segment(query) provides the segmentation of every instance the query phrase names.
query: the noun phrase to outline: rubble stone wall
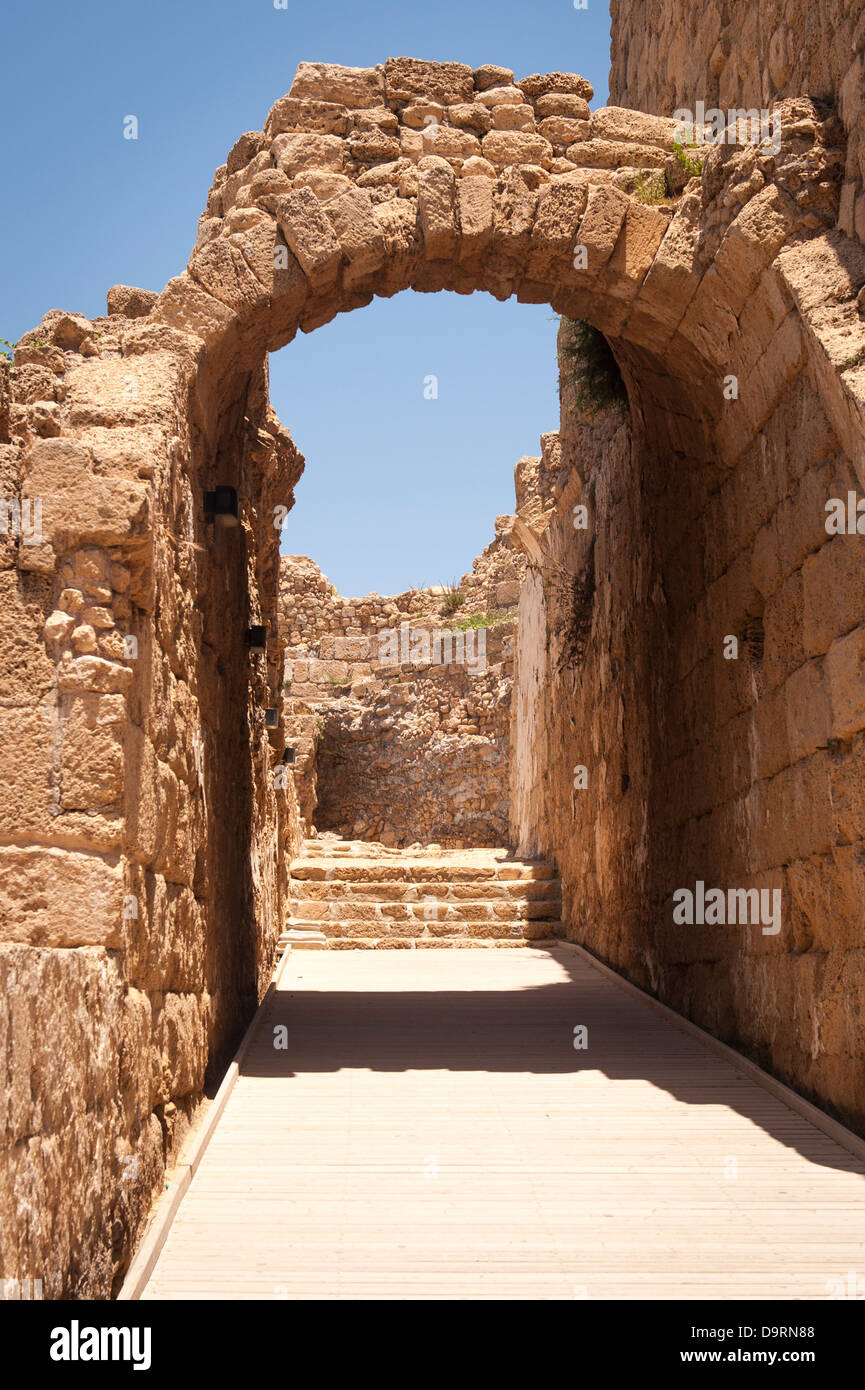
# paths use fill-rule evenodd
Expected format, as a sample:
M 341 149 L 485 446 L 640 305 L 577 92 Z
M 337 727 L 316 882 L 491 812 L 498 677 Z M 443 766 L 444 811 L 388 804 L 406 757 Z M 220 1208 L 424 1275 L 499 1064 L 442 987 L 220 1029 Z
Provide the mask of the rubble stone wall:
M 865 15 L 857 0 L 831 0 L 815 5 L 806 0 L 713 0 L 708 5 L 692 6 L 681 0 L 611 0 L 612 23 L 610 100 L 618 105 L 669 116 L 679 109 L 694 111 L 697 100 L 726 112 L 736 108 L 771 108 L 779 98 L 803 95 L 831 104 L 840 114 L 847 136 L 846 174 L 839 209 L 839 225 L 845 233 L 865 242 Z
M 292 644 L 286 647 L 286 735 L 295 751 L 295 779 L 305 826 L 392 845 L 440 843 L 451 847 L 496 846 L 506 842 L 508 821 L 510 700 L 514 622 L 493 605 L 502 596 L 515 606 L 525 559 L 498 538 L 486 549 L 457 591 L 462 601 L 449 619 L 443 610 L 454 596 L 442 588 L 408 591 L 393 598 L 343 598 L 308 557 L 283 556 L 280 589 L 284 631 Z M 473 612 L 491 620 L 480 629 L 455 626 Z M 511 518 L 499 518 L 499 527 L 505 529 Z

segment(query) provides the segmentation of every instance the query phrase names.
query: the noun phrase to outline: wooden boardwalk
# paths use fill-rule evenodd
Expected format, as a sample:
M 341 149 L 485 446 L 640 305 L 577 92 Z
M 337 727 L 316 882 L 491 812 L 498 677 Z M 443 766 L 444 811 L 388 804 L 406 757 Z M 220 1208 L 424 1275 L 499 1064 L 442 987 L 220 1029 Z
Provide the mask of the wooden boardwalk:
M 856 1271 L 865 1280 L 865 1164 L 730 1064 L 593 968 L 576 952 L 561 948 L 296 952 L 262 1012 L 240 1076 L 180 1209 L 143 1295 L 145 1299 L 533 1299 L 826 1298 Z M 574 1050 L 574 1028 L 588 1027 L 588 1049 Z M 288 1028 L 288 1050 L 274 1049 L 274 1030 Z

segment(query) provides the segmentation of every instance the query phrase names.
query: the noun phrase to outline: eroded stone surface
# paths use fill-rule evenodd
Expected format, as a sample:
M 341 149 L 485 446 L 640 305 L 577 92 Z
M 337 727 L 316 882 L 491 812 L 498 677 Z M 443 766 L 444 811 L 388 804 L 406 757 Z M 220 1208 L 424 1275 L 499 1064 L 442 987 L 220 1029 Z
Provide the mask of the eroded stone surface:
M 8 859 L 4 1007 L 13 1014 L 15 1115 L 3 1161 L 13 1180 L 0 1228 L 5 1275 L 51 1273 L 50 1293 L 105 1297 L 128 1261 L 150 1200 L 199 1100 L 207 1067 L 217 1070 L 265 987 L 285 914 L 287 863 L 300 841 L 300 817 L 279 712 L 284 659 L 278 624 L 278 533 L 304 462 L 267 405 L 266 354 L 345 311 L 409 287 L 514 296 L 593 323 L 610 341 L 630 389 L 633 428 L 605 420 L 588 435 L 573 420 L 566 386 L 562 438 L 517 472 L 521 498 L 513 528 L 528 557 L 521 621 L 514 837 L 536 841 L 561 867 L 568 932 L 858 1124 L 850 999 L 860 996 L 861 710 L 855 674 L 865 602 L 854 539 L 820 533 L 825 490 L 863 485 L 863 266 L 835 226 L 845 162 L 838 122 L 803 97 L 780 102 L 781 148 L 727 147 L 710 152 L 699 179 L 669 180 L 668 124 L 611 109 L 587 119 L 591 87 L 580 77 L 395 59 L 369 70 L 302 63 L 291 90 L 216 172 L 189 265 L 151 304 L 115 290 L 105 319 L 52 311 L 0 366 L 1 495 L 43 504 L 0 535 L 0 580 L 7 611 L 0 711 L 8 766 L 0 806 L 0 851 Z M 784 935 L 723 944 L 671 927 L 665 903 L 684 878 L 719 876 L 764 885 L 780 874 L 791 906 Z M 58 923 L 44 884 L 57 881 L 94 904 Z M 580 676 L 563 640 L 576 601 L 591 667 Z M 751 642 L 749 661 L 724 664 L 717 647 L 727 630 Z M 640 169 L 661 170 L 669 192 L 660 205 L 646 199 Z M 569 575 L 563 617 L 541 571 L 552 556 L 555 583 Z M 593 513 L 593 557 L 571 511 L 583 499 Z M 577 801 L 572 767 L 585 761 L 594 773 L 589 800 Z M 234 510 L 205 511 L 205 495 L 234 488 Z M 264 655 L 245 641 L 250 626 L 269 630 Z M 568 587 L 592 566 L 594 595 Z

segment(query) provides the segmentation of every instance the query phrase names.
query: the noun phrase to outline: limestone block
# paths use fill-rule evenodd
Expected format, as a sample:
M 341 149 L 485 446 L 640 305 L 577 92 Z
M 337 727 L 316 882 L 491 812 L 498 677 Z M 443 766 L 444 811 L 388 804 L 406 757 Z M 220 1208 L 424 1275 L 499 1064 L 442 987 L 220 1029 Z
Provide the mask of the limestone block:
M 91 452 L 75 440 L 60 437 L 35 441 L 29 450 L 26 469 L 28 495 L 42 500 L 42 541 L 59 553 L 82 544 L 120 544 L 145 530 L 149 514 L 149 489 L 144 481 L 105 477 L 94 474 Z
M 819 748 L 825 748 L 829 737 L 832 719 L 829 697 L 824 679 L 821 663 L 812 661 L 802 666 L 789 677 L 784 687 L 788 739 L 793 761 L 808 756 Z
M 289 96 L 281 97 L 272 107 L 265 122 L 265 135 L 270 139 L 284 133 L 303 131 L 312 133 L 342 136 L 348 131 L 348 112 L 346 104 Z
M 159 297 L 157 292 L 123 285 L 115 285 L 107 291 L 107 311 L 109 315 L 120 315 L 129 319 L 135 319 L 147 316 L 155 305 Z
M 41 641 L 46 611 L 49 607 L 50 579 L 39 575 L 33 575 L 14 570 L 0 570 L 0 603 L 4 617 L 0 630 L 0 705 L 37 705 L 47 696 L 54 683 L 54 665 Z
M 497 167 L 503 167 L 510 164 L 538 164 L 543 168 L 549 168 L 553 156 L 552 145 L 540 135 L 514 131 L 492 131 L 483 138 L 481 144 L 483 157 L 487 159 Z
M 613 298 L 628 299 L 633 298 L 646 276 L 667 229 L 669 218 L 664 212 L 629 199 L 623 228 L 607 263 L 603 287 Z
M 83 692 L 88 691 L 105 694 L 125 693 L 132 684 L 134 673 L 130 667 L 94 656 L 89 655 L 76 658 L 65 656 L 57 668 L 57 683 L 62 690 Z
M 590 186 L 588 190 L 586 209 L 581 220 L 577 236 L 577 243 L 587 249 L 587 273 L 594 275 L 610 260 L 631 202 L 626 195 L 611 186 Z
M 475 69 L 473 75 L 475 91 L 481 92 L 493 87 L 513 85 L 514 75 L 512 71 L 501 66 L 487 64 Z
M 60 791 L 63 810 L 98 810 L 119 805 L 123 795 L 124 757 L 124 735 L 127 717 L 125 697 L 119 694 L 103 695 L 88 692 L 66 696 L 61 707 L 61 736 Z
M 365 273 L 376 269 L 385 260 L 386 250 L 384 236 L 373 215 L 373 205 L 368 193 L 364 189 L 355 188 L 329 200 L 325 205 L 324 211 L 337 236 L 344 255 L 358 272 Z
M 474 174 L 460 179 L 457 188 L 459 221 L 461 232 L 460 258 L 465 259 L 484 253 L 490 241 L 493 224 L 493 185 L 489 177 L 482 174 Z
M 309 188 L 299 188 L 279 200 L 275 206 L 278 224 L 287 244 L 312 285 L 322 287 L 332 282 L 336 277 L 341 257 L 341 247 L 331 224 L 314 194 Z
M 679 124 L 671 118 L 649 115 L 639 111 L 616 107 L 607 107 L 596 110 L 591 116 L 591 126 L 592 136 L 602 140 L 617 142 L 621 141 L 644 146 L 655 146 L 670 153 L 673 149 L 674 136 Z
M 535 132 L 535 121 L 534 112 L 531 106 L 526 103 L 516 105 L 499 105 L 493 108 L 492 117 L 492 125 L 495 130 Z M 547 138 L 551 138 L 547 132 L 541 132 Z
M 289 94 L 293 98 L 336 104 L 359 109 L 380 106 L 384 99 L 384 85 L 382 71 L 377 68 L 357 68 L 319 63 L 301 62 L 298 66 Z
M 569 254 L 573 250 L 579 223 L 587 204 L 587 188 L 585 184 L 559 180 L 542 189 L 532 233 L 533 255 L 531 264 L 533 273 L 541 273 L 553 258 Z
M 401 146 L 398 140 L 382 131 L 377 129 L 350 136 L 347 141 L 347 146 L 351 156 L 361 164 L 372 164 L 393 161 L 400 156 Z
M 59 808 L 53 749 L 56 725 L 55 713 L 48 704 L 31 708 L 0 708 L 0 744 L 4 751 L 4 771 L 0 787 L 0 832 L 6 837 L 31 836 L 35 833 L 49 835 L 54 816 Z
M 537 192 L 528 187 L 518 168 L 510 168 L 494 187 L 493 203 L 494 207 L 494 234 L 498 247 L 508 254 L 515 255 L 524 252 L 529 243 L 538 197 Z
M 419 238 L 417 223 L 416 203 L 400 196 L 397 200 L 375 206 L 373 215 L 384 236 L 388 259 L 395 261 L 409 257 L 418 244 Z
M 466 177 L 480 175 L 494 179 L 498 176 L 494 165 L 482 157 L 471 157 L 463 162 L 459 171 L 460 177 Z
M 235 320 L 231 310 L 203 290 L 185 270 L 182 275 L 169 280 L 150 315 L 150 320 L 168 325 L 185 333 L 193 334 L 200 338 L 208 347 L 219 343 Z
M 557 146 L 569 146 L 575 143 L 588 140 L 590 136 L 590 127 L 588 121 L 561 116 L 552 116 L 541 120 L 538 129 L 539 134 Z
M 477 102 L 471 102 L 452 105 L 447 108 L 447 114 L 449 123 L 454 126 L 471 129 L 481 136 L 491 128 L 492 120 L 491 113 Z M 408 108 L 402 114 L 402 120 L 408 124 L 414 123 L 408 119 L 410 111 L 414 112 L 415 108 Z
M 570 73 L 553 72 L 545 74 L 532 74 L 520 80 L 516 84 L 527 97 L 534 99 L 551 93 L 576 95 L 589 102 L 594 97 L 594 90 L 589 82 L 581 76 Z
M 253 272 L 240 249 L 227 236 L 219 236 L 191 256 L 189 263 L 189 273 L 211 295 L 236 313 L 251 312 L 265 304 L 267 295 L 262 283 Z M 248 234 L 244 232 L 241 239 L 246 239 Z
M 160 1099 L 177 1098 L 202 1089 L 207 1061 L 207 1036 L 202 1015 L 202 1005 L 197 995 L 168 993 L 153 1011 L 153 1042 L 162 1063 L 162 1088 Z
M 626 168 L 662 168 L 666 160 L 663 151 L 656 147 L 603 140 L 595 138 L 589 141 L 579 141 L 567 147 L 566 154 L 569 161 L 576 166 L 584 168 L 613 169 Z
M 535 98 L 534 107 L 537 117 L 541 120 L 550 117 L 565 117 L 573 120 L 584 121 L 590 117 L 590 109 L 587 101 L 583 98 L 574 94 L 558 93 L 552 93 Z
M 288 133 L 277 136 L 273 141 L 272 152 L 277 168 L 291 177 L 305 169 L 314 168 L 330 169 L 336 172 L 344 172 L 346 160 L 346 144 L 339 136 L 309 133 Z
M 427 62 L 410 58 L 390 58 L 384 64 L 384 79 L 386 98 L 389 104 L 413 103 L 417 98 L 425 98 L 447 105 L 469 102 L 473 99 L 474 87 L 472 70 L 466 65 L 455 62 Z
M 525 104 L 525 95 L 518 87 L 510 85 L 485 89 L 477 95 L 477 102 L 488 109 L 501 105 L 508 105 L 517 106 Z
M 0 918 L 3 939 L 36 946 L 51 947 L 103 946 L 114 950 L 122 944 L 123 875 L 117 861 L 98 854 L 48 847 L 0 846 Z
M 264 137 L 262 131 L 249 131 L 240 136 L 230 150 L 226 160 L 226 176 L 231 176 L 250 162 L 261 149 Z
M 841 740 L 848 740 L 865 728 L 865 625 L 860 624 L 851 632 L 834 640 L 825 657 L 825 668 L 831 704 L 831 737 Z
M 427 260 L 446 259 L 456 252 L 458 230 L 456 211 L 455 175 L 444 159 L 426 157 L 426 167 L 419 168 L 418 181 L 418 215 L 424 242 L 424 253 Z
M 714 266 L 724 285 L 732 311 L 738 314 L 757 285 L 765 268 L 774 258 L 787 238 L 795 230 L 795 223 L 787 204 L 776 187 L 770 186 L 751 199 L 725 233 L 714 260 Z

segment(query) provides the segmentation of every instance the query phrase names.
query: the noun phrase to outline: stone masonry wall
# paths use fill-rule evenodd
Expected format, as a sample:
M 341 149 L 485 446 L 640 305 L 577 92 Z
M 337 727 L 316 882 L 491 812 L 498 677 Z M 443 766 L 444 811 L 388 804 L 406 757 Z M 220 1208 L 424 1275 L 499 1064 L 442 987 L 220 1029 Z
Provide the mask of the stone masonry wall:
M 270 771 L 282 748 L 264 729 L 264 705 L 276 706 L 283 659 L 275 642 L 267 658 L 247 654 L 245 626 L 275 618 L 277 538 L 272 505 L 287 502 L 303 462 L 268 406 L 264 370 L 252 379 L 219 459 L 209 456 L 203 420 L 189 409 L 190 360 L 178 335 L 142 356 L 135 321 L 119 311 L 94 321 L 53 311 L 0 368 L 0 462 L 3 498 L 39 502 L 38 525 L 6 525 L 0 539 L 4 658 L 0 703 L 4 774 L 0 788 L 0 1042 L 5 1060 L 0 1141 L 0 1276 L 40 1279 L 44 1297 L 106 1298 L 117 1287 L 165 1170 L 196 1112 L 207 1077 L 219 1069 L 269 979 L 284 912 L 287 858 L 300 837 L 292 795 L 280 813 Z M 204 520 L 202 484 L 230 483 L 238 489 L 240 521 L 231 529 Z
M 386 598 L 373 594 L 360 599 L 342 598 L 312 561 L 303 556 L 283 556 L 280 583 L 282 623 L 287 640 L 285 711 L 287 737 L 295 751 L 295 781 L 305 825 L 392 845 L 434 842 L 451 846 L 502 845 L 507 835 L 509 780 L 509 729 L 514 621 L 500 621 L 509 610 L 495 607 L 499 599 L 515 606 L 525 560 L 501 538 L 511 518 L 498 518 L 496 537 L 458 587 L 459 602 L 441 586 Z M 455 625 L 472 614 L 489 615 L 492 625 L 464 630 Z M 433 647 L 436 633 L 443 646 L 438 654 Z M 444 609 L 455 607 L 450 622 Z
M 806 0 L 718 0 L 695 6 L 680 0 L 611 0 L 612 21 L 610 102 L 669 117 L 676 109 L 694 110 L 699 99 L 709 108 L 770 108 L 779 97 L 806 96 L 832 104 L 840 114 L 847 134 L 847 166 L 837 223 L 844 232 L 865 242 L 865 14 L 858 0 L 826 0 L 819 5 Z
M 6 1079 L 0 1161 L 0 1276 L 44 1279 L 46 1296 L 102 1297 L 117 1285 L 164 1169 L 219 1059 L 231 1046 L 266 984 L 285 909 L 285 867 L 300 830 L 279 724 L 278 529 L 302 462 L 267 406 L 267 355 L 345 311 L 402 290 L 488 292 L 587 320 L 608 337 L 628 383 L 633 434 L 601 436 L 602 464 L 583 481 L 594 520 L 591 536 L 572 530 L 568 448 L 517 469 L 523 491 L 539 497 L 511 526 L 528 559 L 519 708 L 531 710 L 531 741 L 517 724 L 519 837 L 536 827 L 562 865 L 571 934 L 855 1123 L 861 1123 L 863 710 L 860 658 L 864 605 L 858 535 L 827 535 L 824 500 L 865 486 L 865 253 L 836 227 L 845 154 L 840 123 L 801 96 L 780 103 L 780 149 L 713 148 L 701 172 L 651 205 L 638 169 L 672 170 L 673 121 L 611 107 L 588 114 L 591 86 L 575 73 L 530 74 L 398 58 L 365 70 L 304 63 L 259 130 L 242 134 L 217 172 L 189 265 L 156 298 L 118 287 L 100 321 L 54 312 L 16 348 L 14 374 L 0 369 L 0 467 L 7 512 L 0 566 L 4 597 L 0 843 L 3 861 L 0 1030 Z M 671 926 L 670 893 L 696 880 L 780 884 L 786 906 L 780 934 Z M 206 520 L 203 495 L 220 486 L 237 490 L 237 526 Z M 8 525 L 10 500 L 41 502 L 41 535 L 19 535 Z M 254 656 L 243 639 L 250 624 L 269 629 L 268 653 Z M 574 791 L 572 767 L 585 762 L 591 791 Z M 720 654 L 729 632 L 742 640 L 738 662 Z
M 517 500 L 535 553 L 521 596 L 514 706 L 512 836 L 520 852 L 554 855 L 562 876 L 566 933 L 707 1029 L 749 1053 L 773 1072 L 862 1131 L 865 992 L 863 909 L 865 846 L 865 714 L 859 665 L 865 646 L 865 586 L 861 536 L 826 532 L 826 502 L 863 489 L 826 415 L 814 366 L 797 356 L 755 442 L 729 467 L 695 466 L 681 453 L 655 450 L 651 421 L 614 411 L 594 421 L 580 415 L 564 372 L 561 439 L 565 484 L 558 500 L 530 485 Z M 781 889 L 782 913 L 778 934 L 763 934 L 761 925 L 676 925 L 672 894 L 699 881 L 711 886 Z M 588 507 L 588 529 L 574 529 L 574 505 Z M 727 636 L 739 637 L 738 660 L 724 659 Z

